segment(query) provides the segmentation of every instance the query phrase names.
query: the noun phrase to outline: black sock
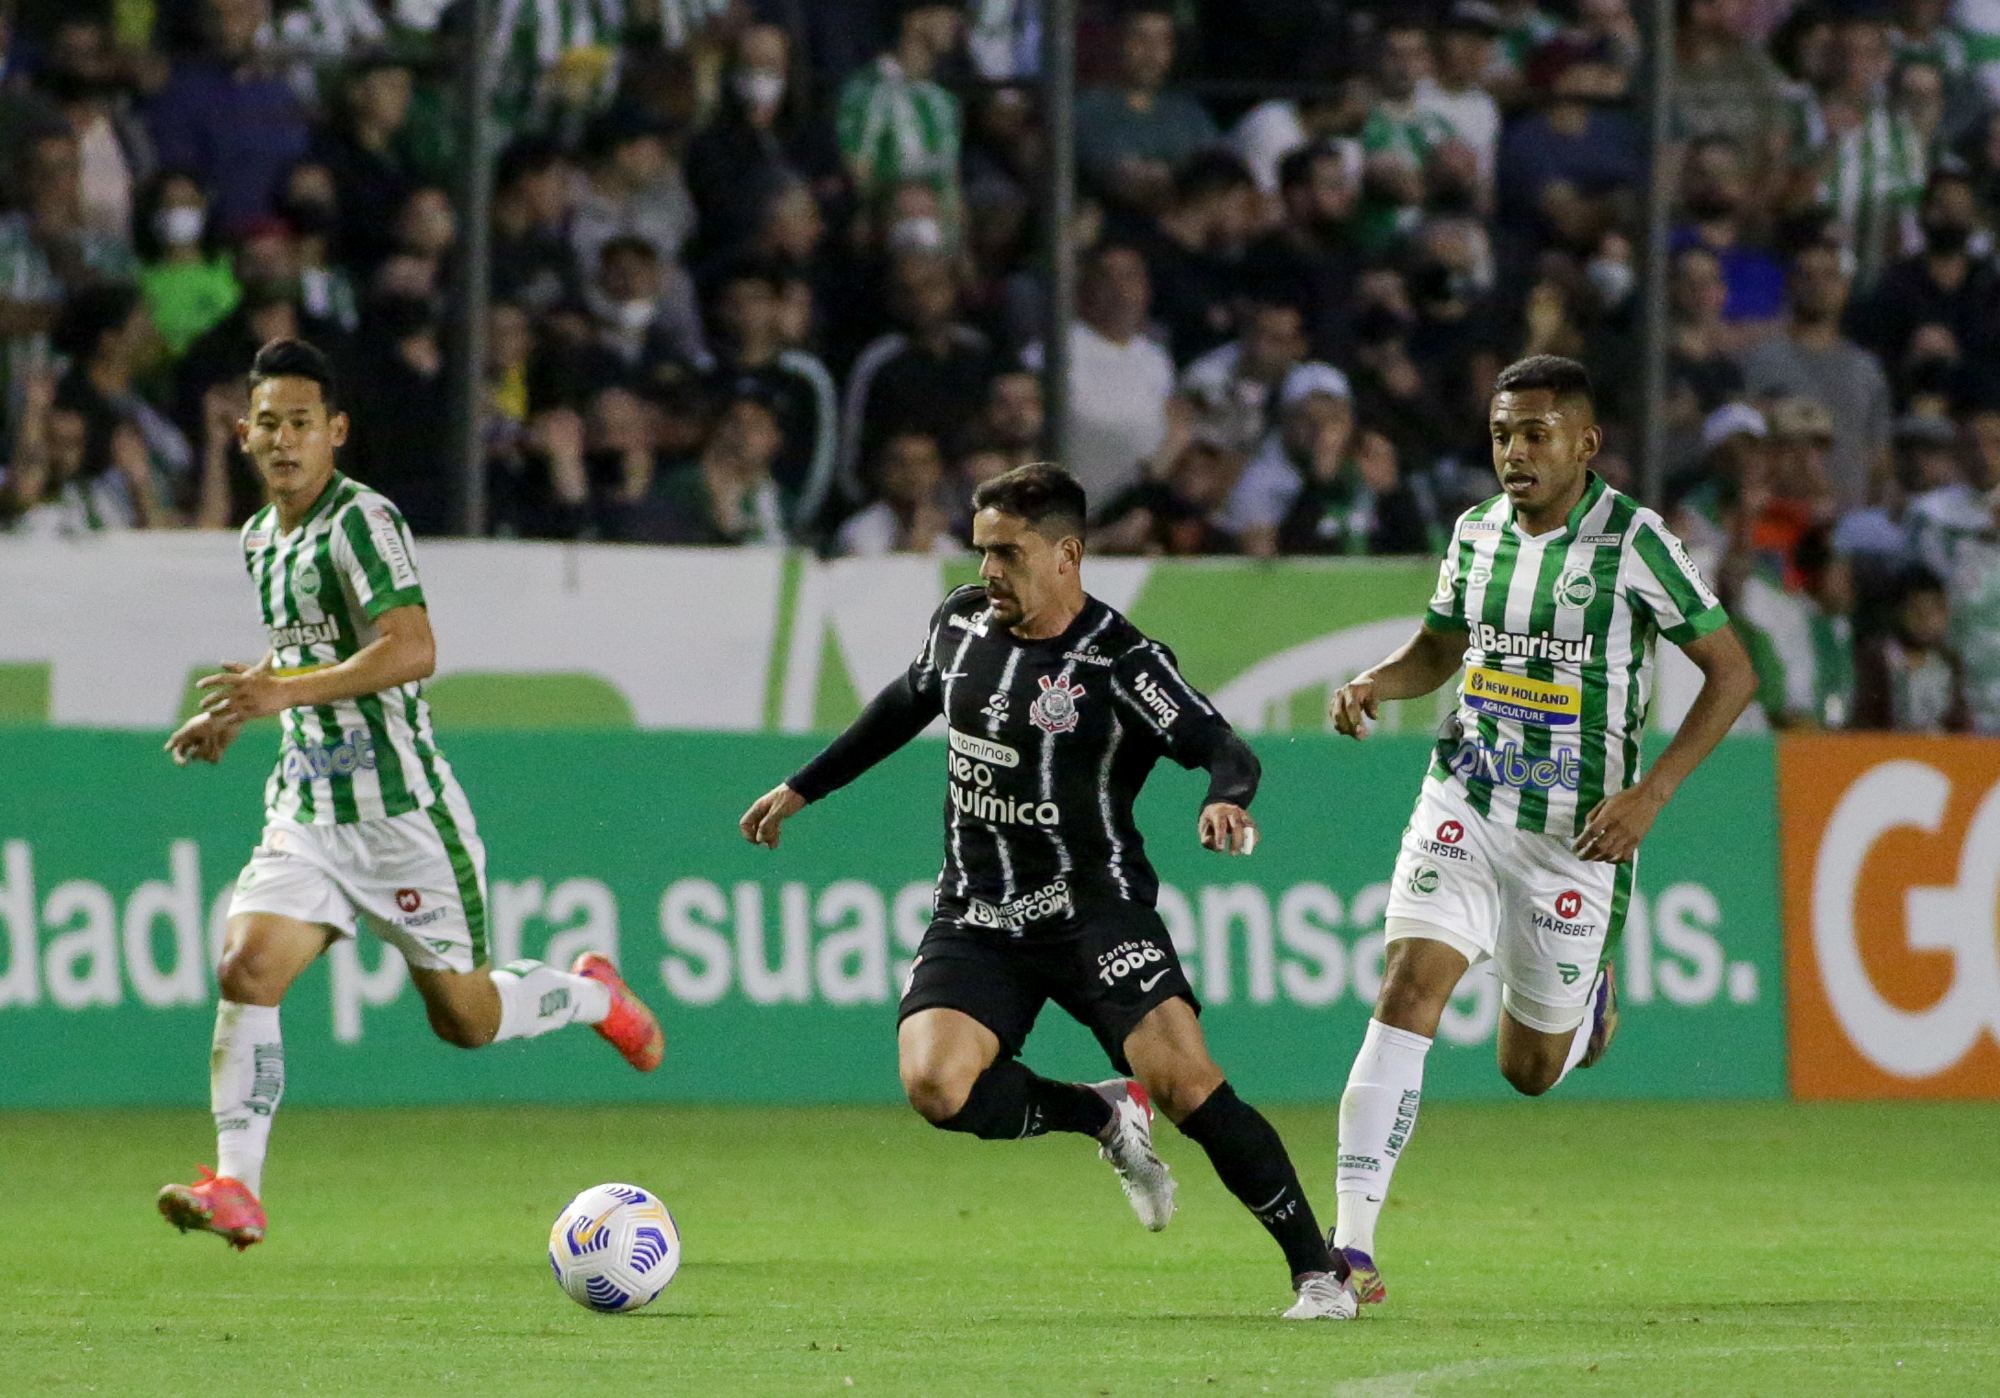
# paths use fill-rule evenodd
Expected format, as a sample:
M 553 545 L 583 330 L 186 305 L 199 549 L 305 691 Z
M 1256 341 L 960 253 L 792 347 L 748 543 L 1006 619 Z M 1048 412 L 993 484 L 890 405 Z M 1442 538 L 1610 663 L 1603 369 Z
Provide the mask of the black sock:
M 1331 1270 L 1344 1276 L 1348 1269 L 1338 1254 L 1331 1254 L 1278 1133 L 1257 1110 L 1241 1100 L 1226 1081 L 1197 1109 L 1178 1125 L 1181 1131 L 1204 1148 L 1221 1181 L 1247 1207 L 1280 1245 L 1293 1275 Z
M 1049 1080 L 1035 1074 L 1015 1059 L 996 1061 L 980 1075 L 959 1112 L 937 1126 L 991 1140 L 1010 1140 L 1042 1135 L 1051 1130 L 1097 1136 L 1111 1121 L 1111 1106 L 1086 1085 Z

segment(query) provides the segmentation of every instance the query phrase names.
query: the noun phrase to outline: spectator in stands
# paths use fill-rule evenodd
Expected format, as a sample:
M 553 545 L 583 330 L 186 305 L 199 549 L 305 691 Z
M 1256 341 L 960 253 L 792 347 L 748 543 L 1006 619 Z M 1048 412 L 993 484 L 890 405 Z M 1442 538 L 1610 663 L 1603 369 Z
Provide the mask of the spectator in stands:
M 842 473 L 848 485 L 856 486 L 861 463 L 878 459 L 890 433 L 907 430 L 921 432 L 936 442 L 960 440 L 978 417 L 997 365 L 990 342 L 960 319 L 958 276 L 952 260 L 934 252 L 906 252 L 892 259 L 888 299 L 899 328 L 875 340 L 857 358 L 849 374 L 842 416 Z
M 695 229 L 695 210 L 662 128 L 639 117 L 613 113 L 594 122 L 585 141 L 585 173 L 573 183 L 569 234 L 579 267 L 599 268 L 601 251 L 614 237 L 639 238 L 652 245 L 657 257 L 661 317 L 675 329 L 690 360 L 705 359 L 692 285 L 679 260 L 683 246 Z
M 1184 443 L 1167 453 L 1168 465 L 1162 474 L 1133 482 L 1097 510 L 1091 533 L 1093 550 L 1101 553 L 1182 556 L 1238 553 L 1238 541 L 1215 521 L 1244 469 L 1244 457 L 1198 427 L 1188 430 Z
M 1330 464 L 1322 454 L 1314 453 L 1309 472 L 1278 529 L 1279 551 L 1290 554 L 1400 555 L 1428 554 L 1442 542 L 1435 521 L 1428 517 L 1422 499 L 1402 478 L 1394 445 L 1382 433 L 1365 429 L 1353 435 L 1353 452 Z
M 1499 16 L 1485 0 L 1458 0 L 1447 10 L 1437 36 L 1435 74 L 1418 79 L 1413 97 L 1417 108 L 1438 118 L 1474 155 L 1481 207 L 1490 209 L 1490 193 L 1495 175 L 1501 120 L 1498 105 L 1482 83 L 1492 64 Z
M 693 367 L 684 352 L 680 336 L 661 316 L 661 268 L 659 251 L 650 242 L 635 236 L 618 236 L 602 245 L 597 279 L 590 300 L 593 316 L 590 342 L 582 354 L 578 370 L 584 382 L 598 388 L 617 386 L 639 394 L 691 374 Z
M 125 239 L 89 230 L 83 223 L 80 184 L 80 160 L 76 139 L 65 127 L 52 127 L 36 132 L 18 152 L 0 154 L 21 160 L 26 203 L 21 211 L 0 216 L 0 339 L 4 339 L 4 375 L 0 375 L 0 405 L 10 401 L 21 374 L 47 356 L 46 335 L 60 316 L 64 295 L 101 282 L 128 279 L 137 271 Z
M 131 111 L 103 22 L 85 17 L 69 17 L 59 25 L 39 85 L 52 98 L 63 119 L 78 139 L 81 162 L 80 182 L 86 227 L 122 239 L 130 229 L 136 189 L 151 176 L 156 165 L 150 133 Z
M 1871 476 L 1886 469 L 1892 405 L 1887 380 L 1874 356 L 1841 335 L 1840 326 L 1851 282 L 1845 253 L 1834 245 L 1819 242 L 1796 253 L 1788 283 L 1789 318 L 1785 332 L 1748 352 L 1742 359 L 1748 392 L 1755 398 L 1794 395 L 1815 399 L 1832 413 L 1833 444 L 1826 468 L 1843 509 L 1865 504 Z
M 1394 268 L 1382 267 L 1365 274 L 1361 281 L 1351 373 L 1356 416 L 1387 436 L 1396 447 L 1400 459 L 1429 462 L 1446 446 L 1454 413 L 1418 365 L 1411 349 L 1421 325 L 1405 277 Z M 1540 346 L 1523 347 L 1522 356 L 1545 351 Z
M 1294 300 L 1302 306 L 1312 354 L 1327 361 L 1343 360 L 1351 348 L 1356 283 L 1366 263 L 1354 236 L 1354 218 L 1359 190 L 1348 161 L 1336 149 L 1316 144 L 1293 151 L 1280 163 L 1279 184 L 1283 215 L 1281 225 L 1252 243 L 1244 258 L 1241 281 L 1252 296 Z
M 661 471 L 619 537 L 670 543 L 718 545 L 781 544 L 790 540 L 786 502 L 770 472 L 783 443 L 778 421 L 767 402 L 753 392 L 744 392 L 723 406 L 707 441 L 693 460 Z
M 1973 250 L 1973 238 L 1981 232 L 1979 211 L 1968 176 L 1961 167 L 1947 166 L 1932 174 L 1919 217 L 1925 249 L 1891 264 L 1870 294 L 1850 306 L 1845 327 L 1854 340 L 1877 357 L 1890 375 L 1899 399 L 1907 401 L 1915 367 L 1927 361 L 1945 361 L 1955 370 L 1966 364 L 2000 361 L 2000 274 L 1988 253 Z
M 1905 517 L 1914 556 L 1945 580 L 1950 604 L 1952 640 L 1963 670 L 1973 728 L 1984 734 L 2000 735 L 2000 473 L 1989 458 L 1973 452 L 1970 468 L 1935 460 L 1941 449 L 1934 444 L 1926 449 L 1933 460 L 1910 474 L 1918 490 Z M 1984 410 L 1974 414 L 1974 430 L 1992 434 L 1998 415 Z M 1926 427 L 1926 435 L 1936 437 L 1935 427 Z
M 157 342 L 139 290 L 126 283 L 100 283 L 72 293 L 52 334 L 51 346 L 71 362 L 58 384 L 52 407 L 79 416 L 86 426 L 81 473 L 87 480 L 109 475 L 124 500 L 119 523 L 136 528 L 169 528 L 177 522 L 174 501 L 190 492 L 193 455 L 186 439 L 134 391 L 134 372 L 153 352 Z
M 26 149 L 33 135 L 45 129 L 62 125 L 62 115 L 48 98 L 22 82 L 11 80 L 0 83 L 0 209 L 17 209 L 23 206 L 26 193 L 23 165 L 16 154 Z M 0 10 L 0 74 L 12 79 L 21 69 L 20 51 L 16 44 L 12 6 Z
M 940 502 L 945 465 L 936 439 L 920 431 L 899 428 L 884 438 L 865 482 L 875 502 L 845 520 L 838 532 L 838 554 L 849 557 L 872 557 L 892 553 L 951 554 L 961 550 L 950 529 L 950 517 Z
M 339 224 L 337 187 L 330 169 L 322 162 L 307 160 L 293 167 L 287 175 L 279 205 L 281 220 L 293 231 L 299 267 L 301 308 L 309 318 L 336 325 L 344 338 L 359 329 L 359 297 L 347 267 L 336 258 L 334 244 Z M 436 256 L 442 257 L 452 241 L 448 238 L 438 246 Z M 455 219 L 447 230 L 455 238 Z
M 1707 249 L 1717 261 L 1727 291 L 1720 315 L 1743 348 L 1779 327 L 1784 309 L 1785 272 L 1782 264 L 1747 239 L 1743 226 L 1752 189 L 1738 146 L 1726 137 L 1710 137 L 1691 143 L 1683 165 L 1680 205 L 1689 222 L 1673 232 L 1674 250 L 1697 246 Z
M 413 188 L 397 212 L 392 227 L 393 241 L 383 265 L 396 263 L 395 273 L 386 273 L 378 266 L 376 284 L 380 285 L 382 275 L 401 274 L 399 279 L 407 277 L 412 290 L 419 287 L 427 294 L 444 294 L 449 284 L 448 258 L 457 239 L 456 215 L 448 193 L 431 185 Z
M 1857 259 L 1856 276 L 1864 287 L 1871 286 L 1887 261 L 1900 247 L 1904 219 L 1920 200 L 1927 172 L 1928 150 L 1907 114 L 1889 105 L 1888 81 L 1894 64 L 1889 28 L 1880 18 L 1863 10 L 1842 14 L 1835 28 L 1835 82 L 1830 91 L 1807 98 L 1803 114 L 1805 137 L 1794 157 L 1800 162 L 1800 182 L 1806 201 L 1831 213 L 1831 226 Z
M 1145 257 L 1151 288 L 1152 315 L 1166 328 L 1169 348 L 1177 364 L 1184 365 L 1233 336 L 1232 299 L 1242 285 L 1242 256 L 1249 237 L 1256 231 L 1259 201 L 1247 170 L 1235 155 L 1219 149 L 1200 153 L 1183 165 L 1174 179 L 1172 197 L 1157 219 L 1134 234 L 1133 241 Z
M 86 473 L 87 425 L 81 413 L 55 407 L 56 377 L 44 368 L 27 375 L 10 467 L 0 485 L 0 521 L 13 534 L 43 539 L 76 538 L 104 530 L 130 528 L 134 518 L 128 481 L 117 472 Z
M 1972 726 L 1961 661 L 1949 643 L 1950 613 L 1945 581 L 1923 562 L 1911 562 L 1898 575 L 1893 629 L 1870 636 L 1859 645 L 1856 660 L 1856 727 L 1914 733 L 1966 732 Z
M 1115 204 L 1135 210 L 1158 212 L 1174 193 L 1174 174 L 1195 152 L 1219 140 L 1219 132 L 1207 110 L 1193 97 L 1166 87 L 1175 59 L 1174 8 L 1157 0 L 1136 0 L 1125 9 L 1120 31 L 1118 80 L 1115 85 L 1091 88 L 1078 95 L 1076 107 L 1076 145 L 1079 168 L 1086 187 Z
M 1499 208 L 1501 223 L 1574 249 L 1589 248 L 1617 221 L 1620 211 L 1634 206 L 1643 171 L 1638 135 L 1627 113 L 1599 105 L 1623 78 L 1602 53 L 1574 51 L 1559 62 L 1537 62 L 1533 75 L 1546 81 L 1544 110 L 1513 123 L 1502 138 L 1499 159 Z
M 511 144 L 500 158 L 494 196 L 491 247 L 491 294 L 498 300 L 515 303 L 532 318 L 544 316 L 559 304 L 581 302 L 584 276 L 566 232 L 571 209 L 572 173 L 556 144 L 526 137 Z
M 711 259 L 743 248 L 755 235 L 769 191 L 789 182 L 804 183 L 832 196 L 841 188 L 839 153 L 826 126 L 813 118 L 792 78 L 788 32 L 775 24 L 751 24 L 738 36 L 713 117 L 690 141 L 686 162 L 688 187 L 701 216 L 699 241 L 703 256 Z
M 1071 327 L 1067 436 L 1070 458 L 1066 465 L 1092 498 L 1107 499 L 1137 478 L 1162 443 L 1166 429 L 1165 407 L 1174 387 L 1173 359 L 1144 334 L 1150 312 L 1151 290 L 1144 257 L 1129 243 L 1104 239 L 1085 254 L 1079 274 L 1078 319 Z M 1030 367 L 1040 367 L 1039 346 L 1028 353 Z
M 1270 432 L 1232 487 L 1225 505 L 1217 512 L 1217 523 L 1237 539 L 1245 553 L 1266 558 L 1277 553 L 1279 529 L 1308 479 L 1337 474 L 1349 451 L 1355 424 L 1353 394 L 1345 375 L 1328 364 L 1307 361 L 1287 376 L 1279 395 L 1277 431 Z
M 986 399 L 974 438 L 978 450 L 996 455 L 1006 462 L 994 475 L 1043 458 L 1044 400 L 1040 375 L 1019 368 L 1004 368 L 989 380 Z
M 1384 255 L 1418 220 L 1426 194 L 1426 172 L 1435 155 L 1458 138 L 1446 119 L 1418 103 L 1418 87 L 1432 75 L 1431 37 L 1420 21 L 1401 11 L 1393 12 L 1384 30 L 1376 64 L 1378 96 L 1360 136 L 1365 158 L 1364 196 L 1358 232 L 1363 248 L 1372 256 Z M 1461 145 L 1459 153 L 1470 159 L 1471 151 Z
M 1349 184 L 1359 189 L 1364 162 L 1360 136 L 1377 95 L 1371 78 L 1363 74 L 1330 73 L 1325 77 L 1334 94 L 1310 100 L 1270 99 L 1250 109 L 1230 133 L 1230 143 L 1250 169 L 1260 190 L 1267 195 L 1281 192 L 1280 165 L 1285 158 L 1310 145 L 1323 147 L 1340 157 Z
M 529 314 L 519 304 L 497 300 L 489 310 L 486 432 L 488 515 L 490 532 L 501 537 L 576 539 L 587 528 L 589 494 L 583 421 L 568 405 L 536 405 L 533 392 L 534 332 Z
M 286 83 L 263 66 L 257 55 L 257 34 L 264 17 L 262 0 L 201 0 L 205 52 L 175 61 L 171 77 L 150 103 L 147 117 L 160 165 L 194 172 L 210 195 L 212 218 L 230 235 L 271 212 L 273 197 L 284 172 L 307 153 L 311 135 L 307 112 Z
M 134 213 L 132 239 L 141 261 L 139 284 L 168 355 L 177 359 L 193 342 L 229 314 L 242 295 L 227 258 L 217 251 L 207 217 L 207 201 L 194 177 L 179 171 L 161 171 L 140 191 Z
M 920 183 L 934 194 L 945 245 L 956 246 L 960 215 L 959 168 L 964 122 L 958 99 L 933 79 L 937 66 L 958 48 L 963 18 L 959 5 L 948 0 L 896 0 L 897 28 L 893 46 L 846 80 L 838 100 L 837 131 L 839 148 L 863 212 L 863 241 L 879 241 L 887 226 L 882 212 L 899 186 Z
M 821 361 L 807 351 L 786 345 L 783 330 L 785 277 L 773 264 L 745 260 L 731 265 L 716 281 L 712 299 L 717 332 L 712 385 L 725 398 L 753 390 L 769 405 L 780 428 L 782 445 L 770 471 L 778 486 L 792 502 L 791 516 L 807 534 L 821 528 L 836 497 L 839 435 L 839 408 L 834 381 Z
M 340 221 L 337 232 L 339 257 L 365 277 L 392 250 L 395 219 L 419 181 L 400 139 L 408 122 L 414 90 L 412 69 L 383 53 L 361 59 L 345 70 L 331 122 L 316 137 L 314 155 L 333 175 Z
M 341 464 L 348 474 L 384 493 L 399 507 L 414 534 L 433 536 L 453 531 L 457 472 L 452 467 L 448 384 L 437 306 L 430 298 L 391 292 L 378 294 L 367 304 L 346 390 L 352 426 Z
M 1672 118 L 1677 137 L 1685 140 L 1726 137 L 1746 156 L 1749 183 L 1762 199 L 1775 197 L 1789 140 L 1791 110 L 1784 77 L 1761 48 L 1745 39 L 1737 27 L 1738 0 L 1677 0 L 1676 26 L 1677 58 Z
M 1698 425 L 1745 390 L 1741 366 L 1723 347 L 1729 337 L 1722 317 L 1728 291 L 1716 255 L 1704 246 L 1689 246 L 1672 255 L 1669 294 L 1671 326 L 1667 360 L 1668 417 L 1683 431 Z
M 1731 621 L 1749 652 L 1759 680 L 1756 702 L 1773 729 L 1842 729 L 1852 722 L 1855 705 L 1855 664 L 1853 624 L 1853 578 L 1850 560 L 1833 549 L 1830 530 L 1822 525 L 1801 538 L 1797 551 L 1800 587 L 1784 589 L 1759 576 L 1750 575 L 1730 602 Z
M 1247 453 L 1255 448 L 1269 425 L 1267 410 L 1276 400 L 1287 376 L 1306 356 L 1308 345 L 1299 308 L 1276 301 L 1240 303 L 1238 318 L 1242 330 L 1238 337 L 1196 360 L 1181 375 L 1178 392 L 1196 408 L 1198 428 L 1226 450 Z

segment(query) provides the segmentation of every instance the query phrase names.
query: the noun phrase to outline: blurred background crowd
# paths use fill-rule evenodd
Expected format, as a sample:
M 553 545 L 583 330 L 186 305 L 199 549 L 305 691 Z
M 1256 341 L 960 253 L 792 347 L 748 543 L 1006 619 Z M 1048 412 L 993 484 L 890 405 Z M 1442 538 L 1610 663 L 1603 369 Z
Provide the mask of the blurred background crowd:
M 449 406 L 466 239 L 461 71 L 478 61 L 498 138 L 486 264 L 483 528 L 498 536 L 716 545 L 794 543 L 831 555 L 963 551 L 971 489 L 1046 450 L 1042 345 L 1051 322 L 1042 0 L 497 0 L 487 51 L 469 54 L 467 0 L 14 0 L 0 15 L 0 522 L 26 535 L 241 525 L 260 493 L 233 440 L 250 355 L 267 338 L 301 334 L 336 354 L 353 429 L 343 468 L 393 497 L 420 534 L 462 526 Z M 1066 461 L 1092 494 L 1096 551 L 1138 554 L 1431 555 L 1462 508 L 1492 493 L 1484 405 L 1496 369 L 1529 352 L 1582 357 L 1600 384 L 1606 479 L 1634 490 L 1644 404 L 1640 326 L 1654 152 L 1637 97 L 1650 59 L 1634 0 L 1081 0 L 1076 39 L 1076 304 L 1067 333 Z M 1770 724 L 2000 730 L 2000 266 L 2000 4 L 1990 0 L 1676 0 L 1670 124 L 1656 170 L 1672 207 L 1662 457 L 1646 484 L 1737 614 L 1766 678 L 1761 711 Z

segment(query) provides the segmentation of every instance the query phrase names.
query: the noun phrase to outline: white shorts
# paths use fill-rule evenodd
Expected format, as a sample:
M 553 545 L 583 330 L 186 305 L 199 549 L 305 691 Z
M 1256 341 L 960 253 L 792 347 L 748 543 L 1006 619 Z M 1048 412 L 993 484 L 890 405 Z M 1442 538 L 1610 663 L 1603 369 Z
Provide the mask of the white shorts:
M 341 824 L 310 824 L 272 820 L 238 879 L 228 914 L 269 913 L 330 927 L 341 936 L 354 937 L 361 920 L 380 938 L 399 949 L 412 968 L 465 973 L 486 962 L 487 954 L 485 855 L 469 811 L 461 800 L 389 818 Z
M 1502 988 L 1502 1005 L 1521 1025 L 1547 1033 L 1568 1033 L 1584 1020 L 1600 956 L 1623 920 L 1635 866 L 1586 860 L 1573 853 L 1566 838 L 1531 832 L 1487 820 L 1471 807 L 1459 785 L 1427 778 L 1403 838 L 1386 909 L 1385 938 L 1428 937 L 1456 948 L 1474 965 L 1492 957 Z

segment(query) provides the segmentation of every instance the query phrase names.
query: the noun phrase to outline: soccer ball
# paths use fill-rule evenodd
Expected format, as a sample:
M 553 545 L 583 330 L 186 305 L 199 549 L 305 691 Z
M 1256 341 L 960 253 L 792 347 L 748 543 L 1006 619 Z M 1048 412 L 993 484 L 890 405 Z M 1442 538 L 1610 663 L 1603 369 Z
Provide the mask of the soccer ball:
M 647 1190 L 628 1184 L 605 1183 L 583 1191 L 564 1209 L 551 1230 L 549 1258 L 558 1284 L 579 1304 L 600 1312 L 621 1312 L 639 1309 L 654 1300 L 674 1278 L 681 1261 L 681 1242 L 675 1223 L 665 1205 Z

